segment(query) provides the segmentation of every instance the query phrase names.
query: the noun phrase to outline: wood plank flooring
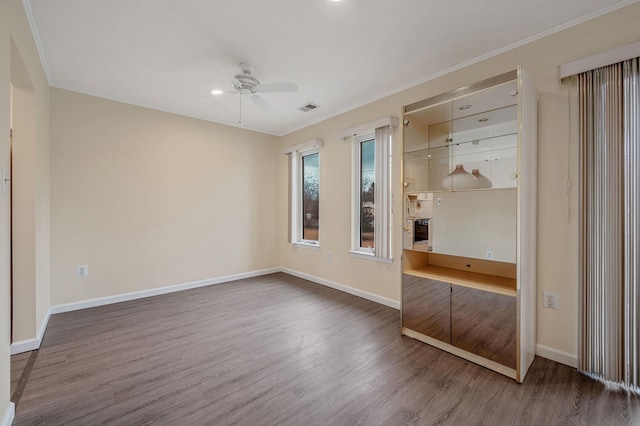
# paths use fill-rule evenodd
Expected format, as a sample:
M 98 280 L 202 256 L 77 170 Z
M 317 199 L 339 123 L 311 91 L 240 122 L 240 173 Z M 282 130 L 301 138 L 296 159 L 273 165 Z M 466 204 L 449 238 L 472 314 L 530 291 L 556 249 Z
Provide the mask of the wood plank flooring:
M 15 425 L 202 425 L 523 425 L 592 424 L 597 425 L 640 424 L 640 396 L 602 384 L 554 362 L 538 357 L 523 384 L 401 335 L 399 311 L 284 274 L 275 274 L 145 299 L 52 316 L 44 339 L 18 404 Z M 12 357 L 16 376 L 26 356 Z

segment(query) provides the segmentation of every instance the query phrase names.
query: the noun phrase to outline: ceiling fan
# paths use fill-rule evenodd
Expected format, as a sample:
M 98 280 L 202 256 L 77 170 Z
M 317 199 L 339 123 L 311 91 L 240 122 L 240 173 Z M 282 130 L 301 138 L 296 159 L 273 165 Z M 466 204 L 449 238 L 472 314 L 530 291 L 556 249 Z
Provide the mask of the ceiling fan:
M 264 112 L 268 113 L 273 112 L 274 108 L 257 93 L 293 92 L 298 92 L 298 86 L 292 82 L 266 83 L 261 83 L 257 78 L 252 75 L 254 69 L 253 65 L 247 62 L 242 62 L 239 64 L 241 72 L 235 75 L 232 83 L 235 90 L 223 92 L 225 91 L 213 90 L 211 93 L 215 95 L 226 93 L 235 93 L 240 94 L 239 100 L 240 110 L 239 124 L 242 124 L 242 95 L 250 95 L 250 98 L 257 107 Z

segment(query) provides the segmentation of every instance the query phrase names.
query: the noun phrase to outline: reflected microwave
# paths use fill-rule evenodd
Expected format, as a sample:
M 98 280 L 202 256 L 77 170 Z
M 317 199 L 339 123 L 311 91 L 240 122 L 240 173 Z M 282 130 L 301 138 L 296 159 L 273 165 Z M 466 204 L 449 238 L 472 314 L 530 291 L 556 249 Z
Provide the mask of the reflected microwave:
M 413 224 L 412 229 L 412 239 L 413 244 L 429 244 L 431 241 L 431 231 L 430 227 L 432 219 L 423 218 L 417 219 L 412 219 Z
M 432 219 L 428 218 L 411 218 L 407 219 L 407 226 L 404 228 L 403 249 L 406 249 L 425 252 L 431 251 L 432 247 Z

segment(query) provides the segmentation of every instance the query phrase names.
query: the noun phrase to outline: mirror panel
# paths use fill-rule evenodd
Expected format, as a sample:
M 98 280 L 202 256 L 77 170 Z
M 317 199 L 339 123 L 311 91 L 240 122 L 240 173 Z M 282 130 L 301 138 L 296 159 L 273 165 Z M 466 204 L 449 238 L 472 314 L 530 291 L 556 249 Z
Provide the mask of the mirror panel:
M 517 81 L 511 81 L 443 103 L 404 114 L 409 121 L 405 128 L 404 179 L 405 194 L 429 194 L 425 210 L 433 213 L 430 225 L 431 237 L 429 252 L 515 263 L 516 259 L 516 197 L 518 162 Z M 409 215 L 405 223 L 411 224 Z
M 437 253 L 472 258 L 491 259 L 503 262 L 516 263 L 516 188 L 489 191 L 457 191 L 434 193 L 431 237 L 432 251 Z
M 452 285 L 451 300 L 451 310 L 452 314 L 451 323 L 451 343 L 455 346 L 512 368 L 516 369 L 516 298 L 464 287 Z
M 444 282 L 403 274 L 402 301 L 402 326 L 412 329 L 425 335 L 450 344 L 450 321 L 451 317 L 450 304 L 450 285 Z

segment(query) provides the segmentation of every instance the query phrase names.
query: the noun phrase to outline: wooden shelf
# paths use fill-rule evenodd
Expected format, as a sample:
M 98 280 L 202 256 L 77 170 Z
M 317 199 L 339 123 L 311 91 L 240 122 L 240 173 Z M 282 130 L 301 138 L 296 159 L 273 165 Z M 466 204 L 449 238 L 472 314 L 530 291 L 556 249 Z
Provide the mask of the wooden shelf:
M 513 297 L 516 297 L 516 279 L 484 274 L 437 266 L 429 265 L 416 268 L 405 270 L 404 274 L 446 282 L 453 284 L 477 289 Z

